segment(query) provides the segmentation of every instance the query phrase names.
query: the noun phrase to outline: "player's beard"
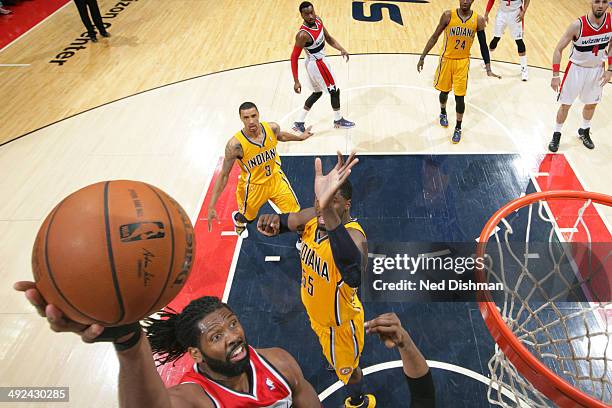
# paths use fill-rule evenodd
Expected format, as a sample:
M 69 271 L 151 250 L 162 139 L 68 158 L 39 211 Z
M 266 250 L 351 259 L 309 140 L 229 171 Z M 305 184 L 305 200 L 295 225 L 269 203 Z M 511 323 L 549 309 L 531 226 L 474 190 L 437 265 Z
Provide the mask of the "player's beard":
M 593 10 L 593 15 L 594 13 L 595 18 L 600 19 L 605 13 L 605 11 L 598 12 L 598 11 Z
M 218 360 L 207 355 L 201 350 L 204 360 L 204 361 L 211 371 L 226 377 L 235 377 L 245 373 L 250 363 L 250 352 L 246 338 L 244 342 L 231 348 L 227 354 L 225 360 Z M 244 345 L 246 352 L 246 356 L 241 360 L 235 363 L 230 362 L 230 356 L 240 345 Z

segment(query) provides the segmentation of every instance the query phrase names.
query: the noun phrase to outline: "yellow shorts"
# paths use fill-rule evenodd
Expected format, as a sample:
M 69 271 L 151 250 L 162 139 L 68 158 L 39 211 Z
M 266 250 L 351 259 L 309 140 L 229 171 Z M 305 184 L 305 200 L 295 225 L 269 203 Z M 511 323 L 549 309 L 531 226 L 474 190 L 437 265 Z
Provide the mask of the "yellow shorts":
M 438 91 L 445 92 L 449 92 L 453 89 L 455 96 L 465 96 L 467 91 L 467 86 L 470 62 L 470 58 L 460 59 L 453 59 L 441 58 L 434 79 L 434 86 Z
M 299 202 L 287 178 L 280 168 L 277 173 L 269 180 L 264 184 L 256 185 L 243 183 L 239 181 L 236 192 L 236 196 L 238 207 L 238 211 L 250 222 L 256 219 L 260 208 L 268 201 L 278 208 L 281 213 L 296 212 L 300 210 Z
M 331 327 L 319 325 L 311 319 L 311 326 L 313 330 L 318 337 L 324 354 L 327 360 L 334 368 L 339 379 L 346 385 L 353 372 L 358 366 L 364 343 L 364 315 L 363 310 L 356 317 L 340 326 Z

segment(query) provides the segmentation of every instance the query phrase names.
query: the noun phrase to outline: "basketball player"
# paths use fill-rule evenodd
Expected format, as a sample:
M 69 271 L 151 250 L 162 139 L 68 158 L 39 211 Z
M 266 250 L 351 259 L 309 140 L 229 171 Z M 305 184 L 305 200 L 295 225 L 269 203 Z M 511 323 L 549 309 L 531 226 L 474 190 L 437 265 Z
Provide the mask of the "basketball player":
M 208 210 L 208 231 L 212 231 L 212 221 L 218 218 L 215 206 L 227 183 L 230 172 L 235 162 L 240 166 L 241 172 L 236 192 L 238 211 L 231 213 L 237 235 L 248 238 L 247 224 L 251 222 L 256 218 L 260 208 L 269 200 L 282 212 L 299 211 L 300 207 L 298 200 L 288 180 L 281 168 L 281 161 L 277 151 L 277 142 L 298 141 L 306 140 L 311 136 L 310 127 L 298 135 L 286 132 L 282 132 L 278 124 L 271 122 L 260 122 L 258 109 L 252 102 L 245 102 L 239 106 L 239 115 L 244 125 L 243 129 L 237 132 L 228 142 L 225 149 L 225 155 L 220 175 L 216 180 Z
M 315 206 L 296 213 L 290 213 L 259 216 L 258 230 L 265 235 L 271 236 L 290 231 L 303 231 L 300 257 L 302 270 L 301 298 L 310 319 L 311 327 L 319 339 L 323 353 L 341 381 L 347 386 L 347 396 L 344 407 L 376 407 L 376 401 L 373 395 L 363 393 L 363 376 L 359 361 L 364 343 L 364 311 L 356 292 L 361 283 L 361 275 L 367 264 L 367 244 L 364 231 L 357 221 L 350 216 L 352 187 L 347 178 L 352 168 L 358 161 L 353 152 L 346 162 L 338 151 L 338 163 L 330 173 L 323 175 L 321 161 L 318 157 L 315 162 Z
M 304 133 L 306 116 L 314 104 L 322 95 L 323 91 L 329 93 L 334 114 L 334 127 L 347 129 L 354 127 L 355 123 L 344 119 L 340 111 L 340 92 L 324 51 L 326 41 L 331 46 L 341 52 L 348 63 L 349 53 L 332 37 L 324 26 L 322 21 L 315 13 L 314 6 L 309 1 L 303 1 L 298 8 L 304 21 L 296 36 L 294 49 L 291 55 L 291 65 L 294 82 L 294 89 L 295 93 L 301 93 L 301 86 L 298 76 L 298 59 L 303 48 L 306 54 L 305 66 L 313 92 L 307 99 L 303 108 L 296 119 L 293 129 Z
M 486 23 L 483 17 L 476 14 L 471 8 L 473 0 L 461 0 L 459 9 L 445 11 L 442 15 L 439 24 L 424 48 L 416 68 L 420 73 L 424 66 L 425 57 L 437 42 L 440 35 L 444 32 L 445 36 L 439 64 L 434 79 L 434 86 L 440 93 L 439 98 L 441 109 L 439 120 L 441 126 L 448 127 L 448 121 L 446 106 L 450 91 L 454 89 L 456 105 L 457 120 L 452 140 L 455 144 L 460 142 L 462 133 L 462 121 L 465 110 L 465 100 L 470 62 L 470 51 L 476 34 L 479 40 L 481 53 L 485 64 L 487 75 L 491 77 L 502 78 L 491 71 L 490 56 L 486 41 L 485 28 Z
M 578 136 L 586 148 L 591 149 L 595 147 L 590 135 L 591 122 L 597 105 L 601 99 L 604 85 L 609 82 L 612 77 L 612 23 L 610 14 L 606 12 L 608 8 L 608 0 L 592 0 L 592 8 L 590 12 L 572 23 L 559 42 L 553 55 L 553 77 L 551 83 L 552 89 L 558 93 L 558 102 L 561 104 L 557 112 L 556 123 L 552 139 L 548 146 L 551 152 L 558 151 L 561 135 L 561 131 L 571 106 L 578 96 L 584 105 L 582 126 L 578 129 Z M 560 65 L 563 51 L 571 41 L 573 45 L 563 80 L 560 80 Z M 608 70 L 604 69 L 606 59 L 608 63 Z
M 523 39 L 524 33 L 524 19 L 531 0 L 499 0 L 499 6 L 494 29 L 494 37 L 489 46 L 492 53 L 496 48 L 507 27 L 509 28 L 511 34 L 517 45 L 521 70 L 521 77 L 522 81 L 528 81 L 528 69 L 526 51 L 526 47 Z M 485 18 L 486 22 L 489 23 L 489 14 L 494 4 L 495 0 L 489 0 L 486 7 Z
M 40 315 L 47 318 L 53 331 L 78 333 L 86 343 L 103 341 L 114 342 L 119 362 L 119 406 L 127 408 L 155 407 L 166 408 L 271 408 L 304 408 L 321 407 L 318 397 L 312 386 L 305 380 L 298 364 L 288 352 L 279 348 L 256 349 L 248 345 L 243 329 L 238 319 L 228 306 L 215 297 L 206 296 L 192 301 L 181 313 L 163 312 L 160 319 L 147 318 L 146 337 L 138 323 L 111 329 L 95 324 L 88 326 L 68 320 L 56 306 L 47 304 L 32 282 L 16 282 L 15 289 L 25 292 L 26 297 L 36 308 Z M 195 363 L 191 370 L 184 374 L 179 385 L 166 389 L 156 369 L 153 353 L 161 356 L 157 361 L 162 364 L 175 361 L 188 352 Z
M 432 376 L 427 362 L 419 350 L 414 343 L 408 332 L 403 328 L 399 319 L 395 313 L 386 313 L 375 318 L 365 323 L 366 334 L 377 334 L 387 348 L 398 348 L 401 357 L 404 373 L 410 390 L 411 398 L 410 408 L 435 408 L 435 388 Z

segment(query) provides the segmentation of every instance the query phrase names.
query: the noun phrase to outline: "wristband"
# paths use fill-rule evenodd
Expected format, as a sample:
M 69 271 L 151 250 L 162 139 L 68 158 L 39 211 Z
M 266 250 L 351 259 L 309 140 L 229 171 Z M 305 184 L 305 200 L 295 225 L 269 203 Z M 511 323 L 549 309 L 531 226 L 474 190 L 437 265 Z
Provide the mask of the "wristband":
M 559 73 L 560 71 L 560 64 L 553 64 L 553 73 Z
M 105 327 L 101 334 L 92 341 L 95 342 L 113 342 L 116 350 L 119 351 L 127 350 L 136 344 L 142 335 L 142 330 L 138 321 L 134 323 L 120 326 L 110 327 Z M 136 333 L 126 341 L 121 343 L 116 343 L 116 340 L 131 333 Z
M 290 232 L 290 230 L 288 226 L 288 223 L 289 213 L 282 213 L 284 214 L 280 214 L 280 224 L 279 233 L 283 233 Z
M 610 67 L 612 64 L 612 55 L 610 56 L 608 56 L 608 66 Z
M 113 343 L 115 350 L 119 352 L 127 350 L 133 347 L 137 344 L 138 344 L 140 339 L 142 335 L 142 330 L 139 325 L 138 330 L 134 332 L 134 336 L 133 334 L 129 339 L 124 342 L 120 343 L 113 342 Z

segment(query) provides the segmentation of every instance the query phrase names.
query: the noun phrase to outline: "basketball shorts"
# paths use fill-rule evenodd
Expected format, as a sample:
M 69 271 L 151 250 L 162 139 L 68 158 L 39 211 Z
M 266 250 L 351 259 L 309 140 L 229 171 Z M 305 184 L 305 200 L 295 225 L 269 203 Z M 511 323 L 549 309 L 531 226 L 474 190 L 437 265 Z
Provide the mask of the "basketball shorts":
M 330 66 L 326 57 L 320 59 L 306 58 L 305 63 L 305 67 L 309 78 L 310 86 L 313 92 L 329 92 L 337 89 L 336 81 Z
M 285 174 L 279 169 L 275 175 L 264 184 L 257 185 L 244 183 L 239 181 L 236 192 L 236 196 L 238 207 L 238 211 L 250 222 L 256 219 L 260 209 L 268 200 L 275 209 L 281 213 L 296 212 L 300 210 L 299 202 Z
M 347 384 L 353 372 L 358 366 L 361 353 L 363 349 L 364 341 L 364 313 L 363 309 L 355 318 L 339 326 L 330 327 L 320 325 L 311 319 L 311 326 L 313 330 L 318 337 L 324 355 L 331 366 L 333 366 L 339 379 L 345 384 Z
M 494 37 L 502 37 L 507 27 L 508 28 L 514 40 L 518 40 L 523 39 L 524 31 L 524 21 L 517 22 L 516 20 L 519 15 L 521 11 L 520 9 L 515 11 L 498 11 L 495 24 L 494 31 Z
M 572 105 L 576 98 L 579 97 L 581 102 L 585 104 L 596 104 L 600 102 L 602 97 L 603 88 L 600 84 L 604 73 L 604 68 L 603 64 L 596 67 L 583 67 L 569 62 L 561 84 L 558 100 L 561 104 L 568 105 Z
M 442 57 L 435 74 L 434 83 L 434 88 L 442 92 L 449 92 L 453 89 L 455 96 L 465 96 L 467 91 L 467 86 L 470 63 L 470 58 L 460 59 L 450 59 Z

